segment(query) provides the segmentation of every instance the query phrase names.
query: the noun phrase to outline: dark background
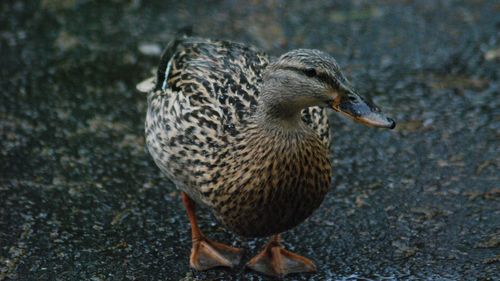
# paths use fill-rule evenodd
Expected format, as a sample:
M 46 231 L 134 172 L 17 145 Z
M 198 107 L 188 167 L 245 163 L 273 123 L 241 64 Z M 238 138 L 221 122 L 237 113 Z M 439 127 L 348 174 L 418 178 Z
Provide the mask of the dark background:
M 189 226 L 177 192 L 170 181 L 162 177 L 144 148 L 144 124 L 147 97 L 135 91 L 135 84 L 148 77 L 158 62 L 159 53 L 179 27 L 192 23 L 196 33 L 204 37 L 228 39 L 253 44 L 274 55 L 296 48 L 317 48 L 328 52 L 336 58 L 360 93 L 371 98 L 399 123 L 395 131 L 367 128 L 332 114 L 333 144 L 331 148 L 334 177 L 332 188 L 321 208 L 303 224 L 283 235 L 285 246 L 314 260 L 318 266 L 317 274 L 289 276 L 288 280 L 500 280 L 500 186 L 498 174 L 499 117 L 500 5 L 498 1 L 250 1 L 98 1 L 73 0 L 3 1 L 0 6 L 0 280 L 261 280 L 266 279 L 241 267 L 230 270 L 214 270 L 203 273 L 192 272 L 187 265 L 190 245 Z M 199 213 L 202 228 L 212 239 L 246 248 L 245 262 L 258 251 L 266 240 L 247 240 L 234 236 L 218 226 L 207 210 Z

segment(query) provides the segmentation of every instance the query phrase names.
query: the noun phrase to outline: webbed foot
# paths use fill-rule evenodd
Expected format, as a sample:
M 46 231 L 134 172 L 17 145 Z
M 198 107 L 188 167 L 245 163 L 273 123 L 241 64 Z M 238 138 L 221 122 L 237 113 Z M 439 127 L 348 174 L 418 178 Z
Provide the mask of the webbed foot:
M 201 271 L 220 266 L 227 267 L 232 267 L 240 263 L 241 257 L 243 251 L 240 249 L 228 246 L 224 244 L 218 242 L 212 241 L 202 236 L 203 237 L 193 240 L 193 244 L 191 252 L 190 261 L 190 266 L 195 269 Z
M 228 246 L 224 244 L 210 240 L 204 236 L 198 226 L 195 214 L 195 203 L 184 193 L 181 194 L 183 204 L 186 209 L 191 226 L 192 242 L 192 248 L 190 258 L 190 266 L 195 269 L 201 271 L 216 267 L 232 267 L 240 263 L 243 250 Z
M 282 248 L 279 239 L 279 235 L 275 235 L 259 254 L 250 260 L 246 265 L 250 269 L 260 272 L 266 275 L 277 277 L 282 277 L 290 273 L 311 272 L 316 272 L 316 265 L 311 260 L 291 252 Z

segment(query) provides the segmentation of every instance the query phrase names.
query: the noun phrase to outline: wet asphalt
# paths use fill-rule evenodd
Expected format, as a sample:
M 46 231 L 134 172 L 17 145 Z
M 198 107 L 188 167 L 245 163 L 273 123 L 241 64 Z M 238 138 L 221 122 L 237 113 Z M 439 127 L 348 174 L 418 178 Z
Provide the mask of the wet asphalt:
M 314 259 L 319 269 L 315 274 L 290 275 L 286 280 L 500 280 L 500 224 L 499 135 L 500 5 L 495 1 L 256 1 L 127 1 L 43 0 L 39 1 L 1 1 L 0 9 L 0 280 L 268 280 L 241 267 L 229 270 L 219 269 L 201 273 L 190 270 L 188 264 L 190 247 L 189 226 L 176 190 L 170 181 L 162 176 L 145 150 L 143 138 L 146 98 L 135 90 L 135 84 L 148 77 L 157 64 L 160 51 L 180 27 L 191 24 L 199 36 L 222 38 L 252 44 L 274 55 L 296 48 L 317 48 L 334 55 L 360 93 L 369 97 L 399 123 L 394 131 L 366 128 L 332 113 L 333 144 L 331 148 L 334 178 L 331 190 L 320 209 L 303 224 L 283 235 L 286 248 Z M 207 210 L 199 210 L 201 228 L 213 239 L 247 249 L 244 260 L 251 258 L 266 241 L 262 239 L 244 239 L 227 232 L 216 223 Z

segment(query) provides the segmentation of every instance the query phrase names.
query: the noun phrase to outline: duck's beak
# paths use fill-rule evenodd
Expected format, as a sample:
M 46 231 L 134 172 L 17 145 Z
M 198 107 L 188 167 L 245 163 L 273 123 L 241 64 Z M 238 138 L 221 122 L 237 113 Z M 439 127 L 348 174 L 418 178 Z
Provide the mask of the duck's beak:
M 349 87 L 342 86 L 337 97 L 333 101 L 332 108 L 336 111 L 341 112 L 357 122 L 368 126 L 393 129 L 396 125 L 394 120 L 384 115 L 379 108 L 372 103 L 366 100 L 357 94 Z

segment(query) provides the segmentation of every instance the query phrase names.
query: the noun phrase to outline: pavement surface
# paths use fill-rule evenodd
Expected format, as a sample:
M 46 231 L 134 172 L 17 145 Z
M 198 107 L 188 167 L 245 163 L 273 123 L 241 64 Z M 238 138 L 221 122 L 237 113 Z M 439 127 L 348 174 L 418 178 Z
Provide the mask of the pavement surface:
M 267 280 L 241 266 L 231 270 L 220 269 L 200 273 L 189 270 L 188 259 L 190 248 L 189 226 L 175 186 L 161 175 L 144 148 L 144 124 L 147 97 L 135 91 L 135 84 L 148 76 L 158 63 L 159 54 L 178 28 L 191 24 L 199 35 L 212 38 L 223 38 L 255 45 L 275 56 L 294 48 L 317 48 L 328 52 L 336 58 L 360 93 L 371 98 L 399 123 L 395 131 L 367 128 L 332 114 L 334 180 L 330 192 L 321 207 L 305 223 L 283 235 L 285 247 L 317 261 L 318 273 L 290 275 L 285 280 L 500 280 L 500 217 L 499 136 L 500 5 L 498 1 L 144 1 L 136 0 L 110 1 L 70 0 L 15 1 L 5 0 L 0 5 L 0 280 Z M 246 240 L 227 232 L 218 225 L 206 209 L 198 212 L 202 228 L 212 239 L 246 248 L 245 261 L 252 257 L 266 241 L 262 239 Z

